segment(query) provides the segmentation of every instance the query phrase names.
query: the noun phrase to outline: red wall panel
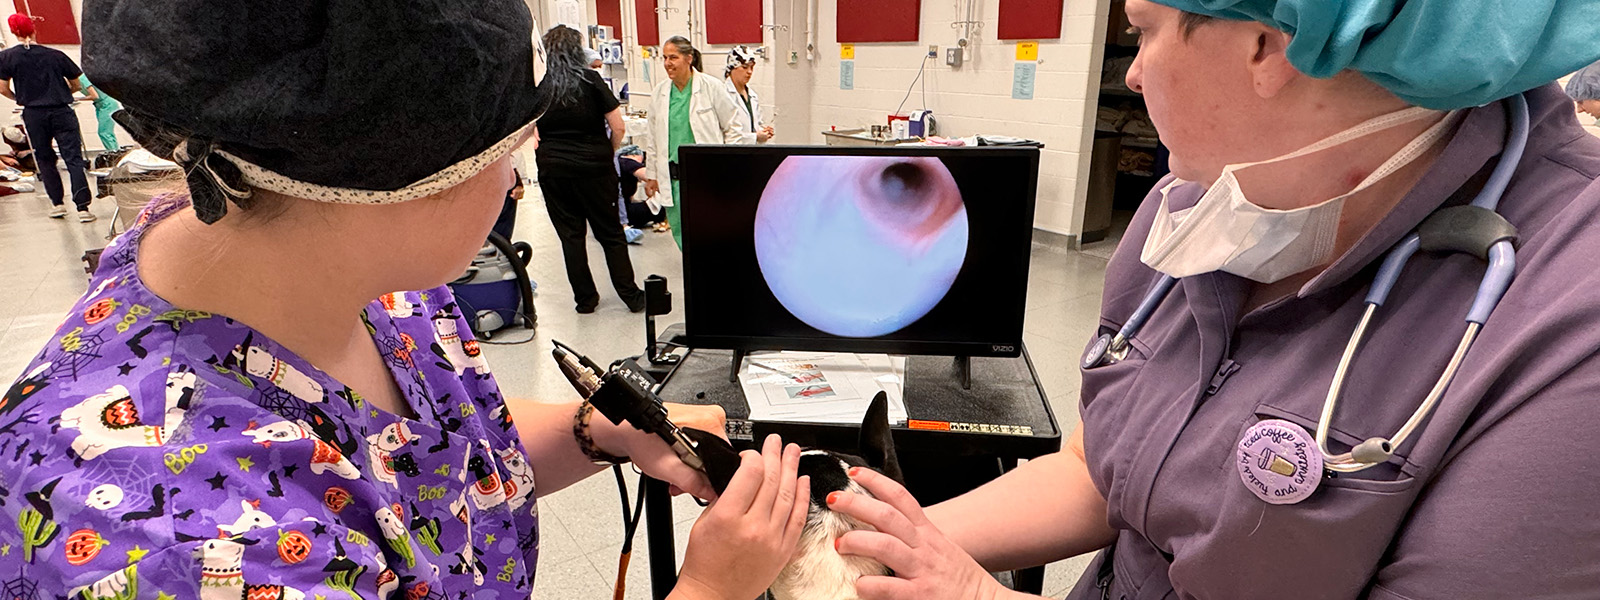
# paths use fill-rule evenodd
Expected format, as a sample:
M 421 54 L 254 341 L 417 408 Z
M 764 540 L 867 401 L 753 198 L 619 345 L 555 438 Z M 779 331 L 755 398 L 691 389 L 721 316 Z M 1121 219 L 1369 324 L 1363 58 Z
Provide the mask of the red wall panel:
M 999 0 L 999 9 L 998 38 L 1011 40 L 1020 39 L 1059 39 L 1062 25 L 1063 13 L 1063 0 Z
M 620 39 L 623 33 L 620 0 L 596 0 L 596 19 L 598 25 L 612 27 L 612 34 L 615 39 Z
M 837 28 L 836 35 L 838 43 L 899 42 L 915 42 L 919 40 L 920 0 L 837 0 Z
M 68 44 L 73 45 L 81 43 L 77 26 L 68 0 L 13 0 L 16 12 L 33 16 L 35 20 L 36 34 L 37 41 L 42 44 Z
M 706 15 L 706 39 L 709 44 L 760 44 L 763 40 L 761 25 L 763 17 L 761 0 L 704 0 Z
M 656 12 L 657 0 L 633 0 L 635 7 L 637 43 L 642 46 L 654 46 L 660 44 L 658 13 Z

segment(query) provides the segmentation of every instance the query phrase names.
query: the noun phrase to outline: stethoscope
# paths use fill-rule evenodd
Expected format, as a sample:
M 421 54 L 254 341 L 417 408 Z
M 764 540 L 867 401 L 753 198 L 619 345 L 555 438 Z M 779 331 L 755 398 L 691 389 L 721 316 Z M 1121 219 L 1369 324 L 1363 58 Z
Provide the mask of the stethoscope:
M 1486 320 L 1509 287 L 1514 275 L 1516 229 L 1495 211 L 1524 152 L 1529 136 L 1529 109 L 1524 95 L 1510 97 L 1509 117 L 1510 125 L 1505 149 L 1486 185 L 1470 204 L 1442 209 L 1429 216 L 1421 225 L 1391 249 L 1383 261 L 1365 299 L 1366 308 L 1341 357 L 1318 420 L 1314 439 L 1324 470 L 1350 474 L 1385 462 L 1417 429 L 1441 399 Z M 1487 267 L 1466 318 L 1466 329 L 1451 359 L 1428 394 L 1406 422 L 1391 437 L 1372 437 L 1356 445 L 1350 452 L 1335 455 L 1329 451 L 1326 442 L 1331 421 L 1353 361 L 1378 308 L 1384 304 L 1410 258 L 1419 250 L 1462 252 L 1487 260 Z M 1134 313 L 1115 334 L 1102 334 L 1084 355 L 1082 368 L 1089 369 L 1125 359 L 1130 341 L 1139 332 L 1179 279 L 1164 274 L 1150 289 Z

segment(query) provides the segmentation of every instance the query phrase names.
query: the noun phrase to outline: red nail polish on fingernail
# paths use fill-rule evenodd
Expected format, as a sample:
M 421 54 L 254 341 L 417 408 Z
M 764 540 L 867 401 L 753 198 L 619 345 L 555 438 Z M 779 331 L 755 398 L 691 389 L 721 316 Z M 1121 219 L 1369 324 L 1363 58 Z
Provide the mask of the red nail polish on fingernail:
M 826 503 L 831 506 L 837 502 L 842 493 L 838 491 L 834 491 L 829 493 L 826 498 Z
M 840 542 L 840 538 L 835 538 L 833 542 L 833 543 L 836 553 L 839 551 Z
M 861 471 L 861 467 L 851 467 L 847 472 L 848 476 L 853 478 L 857 476 Z

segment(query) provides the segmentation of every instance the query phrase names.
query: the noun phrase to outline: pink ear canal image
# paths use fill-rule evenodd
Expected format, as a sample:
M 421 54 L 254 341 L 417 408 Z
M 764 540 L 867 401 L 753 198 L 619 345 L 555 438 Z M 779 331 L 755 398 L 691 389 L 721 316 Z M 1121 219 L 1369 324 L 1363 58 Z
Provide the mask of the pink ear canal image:
M 940 160 L 931 157 L 791 156 L 784 160 L 763 189 L 755 217 L 754 246 L 760 270 L 771 291 L 786 310 L 806 324 L 831 335 L 860 338 L 881 336 L 901 330 L 930 312 L 950 290 L 967 257 L 969 230 L 967 210 L 954 178 Z

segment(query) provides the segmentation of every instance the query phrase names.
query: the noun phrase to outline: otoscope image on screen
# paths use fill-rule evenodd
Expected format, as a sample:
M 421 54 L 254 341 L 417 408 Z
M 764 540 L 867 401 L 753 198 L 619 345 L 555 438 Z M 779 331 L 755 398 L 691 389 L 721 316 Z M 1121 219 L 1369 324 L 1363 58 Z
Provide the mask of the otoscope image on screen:
M 1021 339 L 1037 165 L 1037 150 L 771 147 L 685 147 L 680 153 L 685 271 L 686 330 L 697 347 L 858 351 L 935 354 L 1014 355 Z
M 875 337 L 898 331 L 927 314 L 949 291 L 966 258 L 969 239 L 967 213 L 954 179 L 938 159 L 921 157 L 792 156 L 784 160 L 765 187 L 756 212 L 753 241 L 760 270 L 772 294 L 793 316 L 825 333 L 847 337 Z

